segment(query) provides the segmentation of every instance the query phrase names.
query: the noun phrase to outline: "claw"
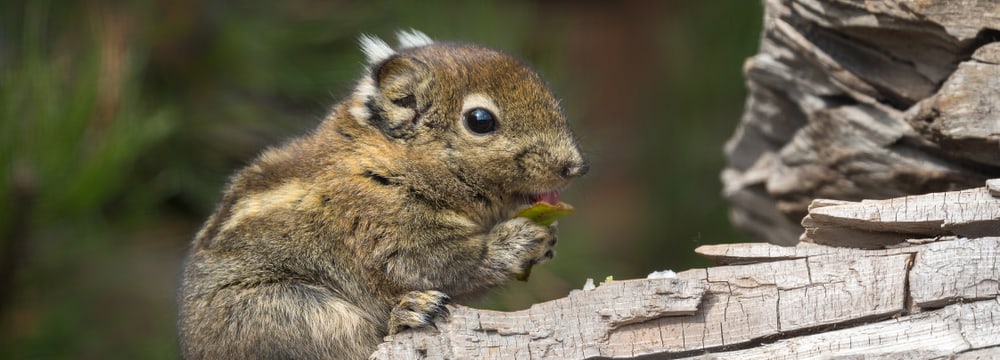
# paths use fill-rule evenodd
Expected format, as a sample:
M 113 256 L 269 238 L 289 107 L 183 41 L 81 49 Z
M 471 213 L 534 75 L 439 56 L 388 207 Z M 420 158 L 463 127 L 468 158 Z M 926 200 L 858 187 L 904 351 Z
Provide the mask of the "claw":
M 437 319 L 448 317 L 451 311 L 445 306 L 451 302 L 451 298 L 447 295 L 441 292 L 433 290 L 427 290 L 425 291 L 412 291 L 404 295 L 400 301 L 392 310 L 390 314 L 389 327 L 389 333 L 394 334 L 404 330 L 413 328 L 432 327 L 436 328 L 434 321 Z

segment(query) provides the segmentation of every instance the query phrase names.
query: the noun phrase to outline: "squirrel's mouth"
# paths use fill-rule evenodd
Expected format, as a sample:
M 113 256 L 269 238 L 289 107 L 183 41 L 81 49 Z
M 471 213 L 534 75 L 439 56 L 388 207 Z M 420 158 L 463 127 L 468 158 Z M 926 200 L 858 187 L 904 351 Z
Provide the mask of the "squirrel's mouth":
M 510 205 L 514 206 L 510 210 L 514 212 L 520 211 L 535 205 L 540 202 L 544 202 L 552 205 L 556 205 L 560 204 L 560 189 L 550 190 L 541 192 L 523 193 L 515 197 L 515 201 Z
M 517 207 L 522 208 L 526 206 L 530 206 L 540 202 L 546 202 L 554 205 L 560 203 L 560 190 L 552 190 L 548 191 L 535 193 L 525 193 L 517 197 L 521 200 L 515 202 Z
M 540 202 L 545 202 L 554 205 L 561 203 L 561 191 L 565 188 L 564 187 L 546 188 L 535 188 L 523 189 L 527 191 L 516 193 L 511 199 L 510 203 L 517 211 L 534 205 Z
M 546 192 L 535 194 L 530 194 L 527 199 L 530 200 L 530 204 L 541 202 L 546 202 L 550 204 L 555 204 L 559 203 L 560 199 L 560 190 L 554 190 Z

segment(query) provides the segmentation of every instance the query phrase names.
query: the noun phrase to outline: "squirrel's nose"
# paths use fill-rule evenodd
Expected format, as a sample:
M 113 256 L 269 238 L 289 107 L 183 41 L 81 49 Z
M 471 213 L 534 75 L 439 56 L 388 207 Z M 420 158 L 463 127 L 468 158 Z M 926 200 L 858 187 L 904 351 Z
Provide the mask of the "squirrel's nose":
M 567 178 L 572 178 L 581 176 L 585 174 L 589 171 L 589 164 L 585 162 L 571 162 L 564 165 L 560 173 L 562 177 Z

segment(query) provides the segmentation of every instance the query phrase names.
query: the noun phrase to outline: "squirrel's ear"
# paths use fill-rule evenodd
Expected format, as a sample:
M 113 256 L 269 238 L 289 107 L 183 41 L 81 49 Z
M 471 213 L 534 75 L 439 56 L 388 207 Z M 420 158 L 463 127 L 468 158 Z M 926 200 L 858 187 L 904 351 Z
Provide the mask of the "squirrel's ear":
M 388 58 L 374 65 L 371 72 L 373 79 L 379 88 L 395 85 L 404 85 L 405 82 L 415 81 L 419 81 L 419 79 L 430 75 L 430 69 L 428 65 L 417 59 L 409 56 L 394 54 Z
M 411 132 L 429 103 L 430 88 L 433 80 L 433 75 L 428 65 L 419 60 L 409 56 L 395 54 L 373 66 L 371 70 L 371 76 L 377 90 L 372 104 L 377 113 L 371 119 L 374 124 L 388 134 L 394 137 L 402 137 Z

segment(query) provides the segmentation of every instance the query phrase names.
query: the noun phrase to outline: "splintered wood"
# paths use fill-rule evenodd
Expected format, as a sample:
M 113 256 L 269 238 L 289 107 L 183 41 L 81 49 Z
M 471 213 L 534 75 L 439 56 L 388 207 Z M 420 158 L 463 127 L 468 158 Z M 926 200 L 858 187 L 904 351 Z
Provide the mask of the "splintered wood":
M 759 359 L 863 354 L 892 357 L 929 358 L 1000 345 L 1000 309 L 996 279 L 1000 273 L 1000 237 L 944 240 L 929 244 L 881 250 L 838 248 L 805 243 L 791 249 L 767 244 L 710 245 L 699 248 L 698 252 L 722 261 L 745 263 L 684 271 L 676 279 L 614 281 L 590 291 L 576 291 L 568 297 L 533 306 L 530 310 L 506 313 L 454 306 L 452 317 L 433 328 L 406 332 L 391 337 L 378 350 L 376 358 L 584 359 L 593 357 L 626 358 L 648 355 L 679 357 L 710 353 L 720 358 Z M 773 343 L 754 347 L 763 341 Z
M 552 359 L 585 358 L 599 355 L 608 351 L 606 339 L 608 333 L 626 324 L 664 317 L 691 315 L 695 313 L 708 284 L 701 280 L 669 279 L 646 280 L 616 281 L 602 285 L 591 291 L 575 291 L 567 297 L 536 305 L 527 310 L 511 312 L 477 310 L 462 306 L 452 306 L 450 319 L 437 323 L 436 329 L 403 332 L 394 336 L 380 346 L 374 357 L 382 359 L 412 359 L 426 357 L 465 359 L 479 359 L 548 358 Z
M 992 196 L 996 197 L 1000 197 L 1000 179 L 991 179 L 986 181 L 987 188 Z
M 850 358 L 911 359 L 946 358 L 970 349 L 982 349 L 979 354 L 983 360 L 1000 356 L 1000 349 L 995 348 L 983 349 L 997 345 L 1000 338 L 1000 304 L 996 299 L 969 304 L 955 304 L 942 309 L 856 327 L 781 340 L 749 349 L 711 354 L 711 359 L 759 359 Z
M 839 202 L 828 200 L 815 200 L 802 222 L 805 232 L 801 240 L 828 245 L 867 248 L 878 248 L 904 241 L 909 238 L 954 235 L 974 237 L 996 234 L 1000 228 L 1000 198 L 994 197 L 986 187 L 959 191 L 910 196 L 885 200 L 866 200 L 859 202 Z
M 610 347 L 601 356 L 622 357 L 657 353 L 669 348 L 672 352 L 701 351 L 724 347 L 745 345 L 753 340 L 789 332 L 863 319 L 891 316 L 903 310 L 905 294 L 904 287 L 908 255 L 846 259 L 835 256 L 819 256 L 793 260 L 717 267 L 680 273 L 678 277 L 705 280 L 709 285 L 701 308 L 694 316 L 669 318 L 628 326 L 611 333 L 608 342 L 626 347 Z
M 820 201 L 810 211 L 810 226 L 817 230 L 837 226 L 863 234 L 880 232 L 898 235 L 891 247 L 878 249 L 869 239 L 826 239 L 837 246 L 803 242 L 792 248 L 760 243 L 707 245 L 695 250 L 721 266 L 683 271 L 676 278 L 615 281 L 517 312 L 498 312 L 451 306 L 452 316 L 431 328 L 404 332 L 389 337 L 372 357 L 379 359 L 566 359 L 660 357 L 668 358 L 777 359 L 856 357 L 899 358 L 1000 358 L 1000 225 L 1000 204 L 983 188 L 878 201 L 846 202 Z M 839 247 L 845 244 L 860 244 L 861 248 Z

